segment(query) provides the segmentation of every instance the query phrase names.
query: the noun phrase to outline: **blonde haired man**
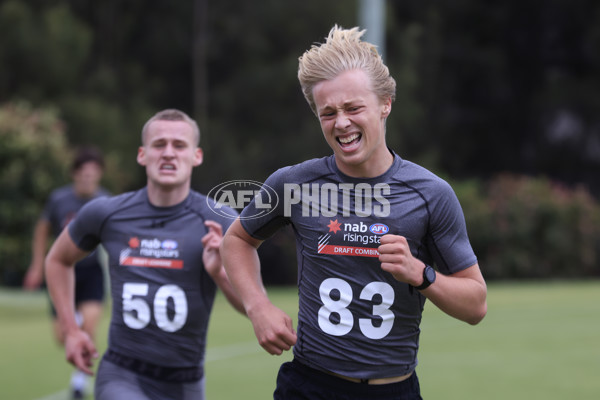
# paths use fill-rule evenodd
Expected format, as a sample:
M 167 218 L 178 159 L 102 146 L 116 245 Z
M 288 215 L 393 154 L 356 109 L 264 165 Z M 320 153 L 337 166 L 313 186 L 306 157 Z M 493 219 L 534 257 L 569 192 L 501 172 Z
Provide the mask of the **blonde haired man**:
M 427 170 L 401 158 L 386 146 L 386 124 L 395 94 L 395 83 L 373 45 L 360 40 L 363 32 L 356 28 L 347 30 L 334 26 L 324 44 L 314 46 L 300 57 L 298 77 L 305 97 L 320 122 L 322 133 L 333 152 L 332 156 L 311 160 L 278 170 L 267 179 L 265 186 L 275 191 L 281 200 L 272 212 L 255 218 L 258 203 L 263 207 L 268 200 L 267 192 L 246 208 L 225 235 L 222 245 L 225 267 L 233 285 L 239 293 L 260 344 L 271 354 L 280 354 L 294 346 L 294 361 L 283 364 L 278 376 L 274 399 L 421 399 L 418 379 L 415 372 L 419 342 L 419 328 L 424 304 L 427 298 L 449 315 L 475 325 L 486 315 L 486 286 L 468 239 L 462 210 L 453 191 L 447 183 Z M 260 279 L 260 266 L 256 253 L 258 246 L 284 224 L 293 225 L 297 241 L 299 308 L 297 334 L 290 317 L 270 302 Z

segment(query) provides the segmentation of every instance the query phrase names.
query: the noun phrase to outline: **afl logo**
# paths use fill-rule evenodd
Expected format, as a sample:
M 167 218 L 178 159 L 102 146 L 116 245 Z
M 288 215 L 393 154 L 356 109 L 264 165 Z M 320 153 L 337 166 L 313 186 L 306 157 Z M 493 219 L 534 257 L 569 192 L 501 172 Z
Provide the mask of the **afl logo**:
M 229 218 L 234 219 L 238 217 L 238 213 L 230 209 L 240 211 L 254 200 L 254 212 L 239 217 L 242 219 L 252 219 L 262 217 L 272 212 L 278 204 L 279 200 L 278 196 L 274 189 L 267 185 L 257 181 L 249 180 L 235 180 L 222 183 L 214 187 L 208 192 L 207 203 L 210 209 L 217 214 Z
M 163 249 L 172 250 L 176 249 L 178 247 L 178 243 L 176 241 L 172 240 L 164 240 L 161 244 L 161 246 Z
M 386 225 L 382 223 L 375 223 L 370 226 L 369 229 L 373 234 L 379 235 L 383 235 L 389 232 L 389 227 Z

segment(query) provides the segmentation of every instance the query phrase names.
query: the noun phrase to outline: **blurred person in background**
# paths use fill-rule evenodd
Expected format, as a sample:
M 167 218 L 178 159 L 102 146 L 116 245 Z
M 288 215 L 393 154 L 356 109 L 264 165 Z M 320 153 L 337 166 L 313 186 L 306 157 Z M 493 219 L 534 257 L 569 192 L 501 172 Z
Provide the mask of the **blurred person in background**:
M 270 354 L 280 354 L 293 346 L 294 360 L 280 366 L 274 399 L 421 399 L 419 382 L 415 372 L 423 307 L 427 298 L 448 315 L 471 324 L 478 324 L 487 313 L 486 285 L 468 238 L 463 213 L 455 194 L 447 183 L 426 169 L 401 158 L 386 146 L 386 120 L 390 114 L 396 88 L 395 82 L 374 46 L 361 40 L 363 32 L 356 28 L 347 30 L 334 26 L 324 44 L 315 45 L 300 58 L 298 77 L 305 97 L 320 122 L 322 133 L 334 154 L 280 169 L 270 176 L 259 193 L 227 231 L 221 249 L 228 276 L 241 298 L 259 343 Z M 297 332 L 290 317 L 270 301 L 262 283 L 257 248 L 280 228 L 290 223 L 295 231 L 297 246 L 299 306 Z M 270 212 L 264 212 L 266 203 L 272 205 Z M 274 204 L 269 202 L 269 197 L 281 200 Z
M 50 237 L 56 238 L 82 207 L 91 200 L 109 194 L 100 184 L 104 168 L 104 161 L 102 153 L 94 147 L 82 147 L 76 153 L 71 168 L 72 183 L 54 190 L 46 203 L 43 211 L 34 228 L 32 247 L 32 254 L 31 263 L 24 278 L 24 289 L 29 290 L 36 290 L 42 285 L 44 274 L 44 262 Z M 75 305 L 77 322 L 86 333 L 94 340 L 102 314 L 105 290 L 104 281 L 104 272 L 102 266 L 101 251 L 94 251 L 75 265 Z M 75 398 L 79 397 L 86 389 L 88 382 L 88 375 L 78 369 L 72 373 L 70 385 Z M 55 309 L 51 302 L 50 306 L 53 319 L 54 334 L 58 342 L 64 345 L 64 337 L 58 323 Z
M 109 256 L 110 287 L 113 301 L 107 349 L 98 368 L 94 392 L 96 400 L 131 400 L 150 399 L 203 400 L 205 393 L 204 360 L 209 319 L 218 286 L 236 310 L 244 311 L 229 282 L 223 267 L 219 250 L 223 232 L 233 220 L 212 212 L 207 202 L 212 200 L 191 189 L 192 170 L 203 162 L 203 152 L 199 146 L 200 132 L 197 123 L 182 111 L 167 108 L 148 119 L 142 130 L 142 144 L 138 149 L 137 162 L 146 169 L 147 183 L 144 188 L 112 197 L 101 198 L 87 204 L 62 232 L 51 248 L 46 259 L 46 281 L 65 336 L 66 359 L 87 373 L 92 374 L 93 359 L 97 357 L 97 350 L 88 334 L 77 326 L 73 305 L 73 264 L 102 244 Z

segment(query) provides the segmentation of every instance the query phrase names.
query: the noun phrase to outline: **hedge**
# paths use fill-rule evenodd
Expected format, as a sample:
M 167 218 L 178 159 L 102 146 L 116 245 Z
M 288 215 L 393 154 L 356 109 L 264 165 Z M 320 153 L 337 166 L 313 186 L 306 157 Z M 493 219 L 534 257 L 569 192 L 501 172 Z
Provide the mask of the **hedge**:
M 600 205 L 583 186 L 569 187 L 543 177 L 539 178 L 507 174 L 501 174 L 487 182 L 473 181 L 460 182 L 453 185 L 465 213 L 471 243 L 478 257 L 480 266 L 486 279 L 600 277 Z

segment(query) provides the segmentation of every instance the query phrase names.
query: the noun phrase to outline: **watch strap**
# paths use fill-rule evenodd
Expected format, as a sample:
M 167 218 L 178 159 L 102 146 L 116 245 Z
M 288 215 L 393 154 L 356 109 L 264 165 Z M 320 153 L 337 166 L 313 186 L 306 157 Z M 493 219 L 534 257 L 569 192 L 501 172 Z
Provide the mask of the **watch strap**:
M 435 278 L 433 281 L 429 279 L 427 275 L 428 269 L 432 269 L 435 272 L 432 267 L 426 264 L 425 263 L 425 267 L 423 271 L 423 282 L 422 284 L 418 286 L 413 286 L 418 290 L 423 290 L 429 287 L 435 280 Z

